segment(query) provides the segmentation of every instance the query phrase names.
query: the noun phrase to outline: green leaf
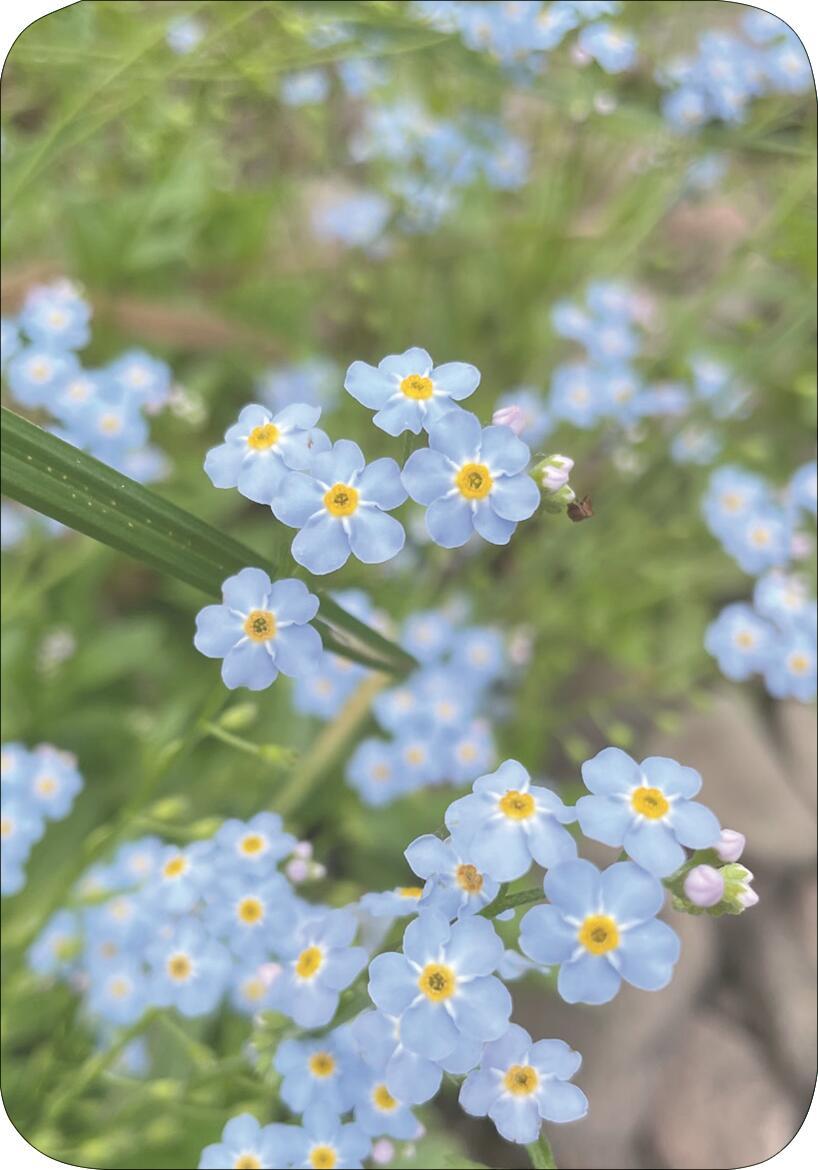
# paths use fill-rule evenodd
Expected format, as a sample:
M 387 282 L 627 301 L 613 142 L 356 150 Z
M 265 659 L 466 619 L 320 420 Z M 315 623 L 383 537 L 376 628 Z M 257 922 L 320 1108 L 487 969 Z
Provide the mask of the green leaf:
M 191 586 L 218 598 L 223 579 L 247 566 L 260 566 L 274 576 L 287 561 L 281 549 L 283 533 L 279 534 L 278 549 L 272 556 L 259 554 L 129 478 L 4 407 L 2 411 L 2 491 L 11 498 Z M 326 648 L 371 668 L 399 675 L 416 667 L 414 658 L 348 613 L 326 593 L 310 584 L 321 600 L 317 621 Z

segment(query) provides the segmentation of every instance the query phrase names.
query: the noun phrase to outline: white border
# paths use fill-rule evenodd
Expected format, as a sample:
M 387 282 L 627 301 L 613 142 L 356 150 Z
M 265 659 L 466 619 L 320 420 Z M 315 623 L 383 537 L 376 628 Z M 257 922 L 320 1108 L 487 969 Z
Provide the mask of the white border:
M 69 6 L 75 0 L 7 0 L 0 8 L 0 58 L 4 61 L 17 36 L 38 18 Z M 773 1170 L 807 1170 L 818 1163 L 818 1107 L 814 1096 L 810 1112 L 798 1133 L 783 1151 L 761 1164 Z M 818 4 L 813 0 L 775 0 L 775 2 L 757 6 L 779 17 L 792 27 L 804 44 L 815 71 L 818 60 Z M 24 1140 L 10 1122 L 4 1110 L 0 1110 L 0 1152 L 2 1164 L 15 1170 L 38 1170 L 65 1165 L 38 1152 Z M 735 1076 L 740 1079 L 742 1069 L 735 1069 Z M 740 0 L 720 0 L 736 4 Z

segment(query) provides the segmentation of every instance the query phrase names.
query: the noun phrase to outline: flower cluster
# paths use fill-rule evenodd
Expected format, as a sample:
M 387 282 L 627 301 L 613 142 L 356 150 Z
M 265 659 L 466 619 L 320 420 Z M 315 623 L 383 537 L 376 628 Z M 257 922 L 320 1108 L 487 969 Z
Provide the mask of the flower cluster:
M 153 482 L 167 474 L 168 464 L 164 453 L 149 443 L 149 417 L 164 408 L 171 395 L 171 374 L 168 365 L 141 350 L 128 351 L 103 368 L 84 369 L 76 353 L 89 342 L 91 308 L 71 283 L 64 280 L 31 289 L 16 322 L 3 321 L 3 366 L 13 398 L 26 408 L 46 410 L 55 421 L 50 429 L 61 438 L 141 482 Z
M 704 517 L 711 531 L 745 572 L 757 577 L 752 603 L 732 603 L 724 608 L 705 633 L 705 645 L 727 677 L 740 681 L 760 673 L 770 694 L 777 698 L 792 697 L 807 703 L 816 695 L 816 623 L 815 602 L 804 579 L 788 568 L 803 543 L 810 548 L 813 539 L 799 529 L 816 509 L 816 466 L 814 462 L 797 469 L 783 495 L 777 496 L 763 478 L 737 467 L 723 466 L 712 474 L 703 503 Z
M 48 744 L 41 744 L 30 750 L 18 743 L 5 743 L 0 750 L 0 825 L 2 841 L 2 854 L 0 858 L 0 891 L 4 895 L 16 894 L 25 884 L 25 864 L 32 847 L 44 834 L 47 820 L 63 820 L 70 812 L 76 797 L 83 785 L 75 757 Z
M 670 91 L 663 101 L 663 116 L 675 130 L 691 133 L 709 121 L 742 122 L 752 101 L 769 94 L 796 94 L 810 90 L 813 85 L 812 72 L 807 55 L 799 39 L 781 19 L 759 9 L 747 9 L 742 21 L 744 37 L 728 31 L 711 31 L 700 35 L 695 56 L 678 58 L 663 66 L 658 77 L 659 83 Z
M 560 0 L 556 2 L 498 3 L 465 3 L 434 0 L 413 0 L 412 7 L 424 21 L 448 32 L 456 32 L 469 49 L 488 54 L 507 66 L 524 66 L 539 73 L 545 68 L 548 53 L 557 48 L 569 33 L 580 27 L 577 43 L 579 61 L 593 59 L 608 73 L 619 73 L 631 67 L 636 61 L 636 41 L 631 35 L 598 18 L 618 13 L 622 5 L 614 0 L 590 3 Z

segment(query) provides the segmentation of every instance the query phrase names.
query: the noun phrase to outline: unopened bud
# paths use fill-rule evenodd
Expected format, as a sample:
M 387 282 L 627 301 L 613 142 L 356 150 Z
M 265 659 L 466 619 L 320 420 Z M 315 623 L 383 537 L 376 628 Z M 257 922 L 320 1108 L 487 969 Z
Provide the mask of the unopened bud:
M 545 492 L 556 493 L 567 485 L 570 473 L 574 466 L 574 461 L 569 457 L 557 454 L 547 457 L 541 465 L 541 482 Z
M 556 514 L 564 512 L 568 506 L 576 501 L 576 494 L 567 484 L 554 493 L 546 493 L 543 497 L 543 506 L 546 511 Z
M 236 704 L 224 712 L 219 721 L 221 726 L 225 729 L 233 732 L 243 730 L 250 726 L 255 720 L 258 709 L 257 704 L 250 702 Z
M 726 865 L 721 870 L 725 883 L 724 901 L 730 912 L 736 914 L 757 904 L 759 900 L 759 896 L 751 886 L 754 874 L 741 864 L 734 863 Z
M 526 422 L 525 414 L 521 407 L 514 405 L 511 405 L 495 409 L 491 420 L 493 425 L 503 425 L 509 427 L 515 434 L 519 436 L 525 428 Z
M 308 879 L 310 872 L 309 862 L 302 858 L 295 857 L 288 862 L 285 868 L 286 875 L 294 884 L 300 884 Z
M 698 865 L 689 871 L 685 877 L 683 887 L 685 895 L 692 904 L 699 907 L 710 907 L 719 903 L 724 896 L 725 884 L 720 871 L 708 865 Z
M 371 1160 L 377 1165 L 387 1165 L 394 1159 L 395 1153 L 395 1148 L 392 1142 L 385 1138 L 377 1140 L 373 1145 L 371 1152 Z
M 742 854 L 746 844 L 746 838 L 742 833 L 729 829 L 722 829 L 719 839 L 713 847 L 721 861 L 726 863 L 738 861 Z
M 306 859 L 310 859 L 313 854 L 313 847 L 311 842 L 304 840 L 297 843 L 293 849 L 293 856 Z

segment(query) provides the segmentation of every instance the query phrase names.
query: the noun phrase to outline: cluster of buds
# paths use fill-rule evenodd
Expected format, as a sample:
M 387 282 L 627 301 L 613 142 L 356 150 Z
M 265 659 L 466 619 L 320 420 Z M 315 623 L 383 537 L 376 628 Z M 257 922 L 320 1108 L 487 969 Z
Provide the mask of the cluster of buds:
M 673 895 L 674 908 L 692 914 L 708 913 L 714 916 L 740 913 L 756 904 L 759 899 L 752 887 L 753 874 L 738 862 L 745 845 L 745 836 L 734 830 L 724 829 L 714 848 L 698 852 L 688 864 L 666 881 Z
M 290 881 L 294 884 L 299 884 L 309 881 L 319 880 L 325 876 L 327 869 L 313 858 L 313 848 L 311 843 L 307 841 L 301 841 L 296 844 L 291 858 L 285 866 L 285 872 Z

